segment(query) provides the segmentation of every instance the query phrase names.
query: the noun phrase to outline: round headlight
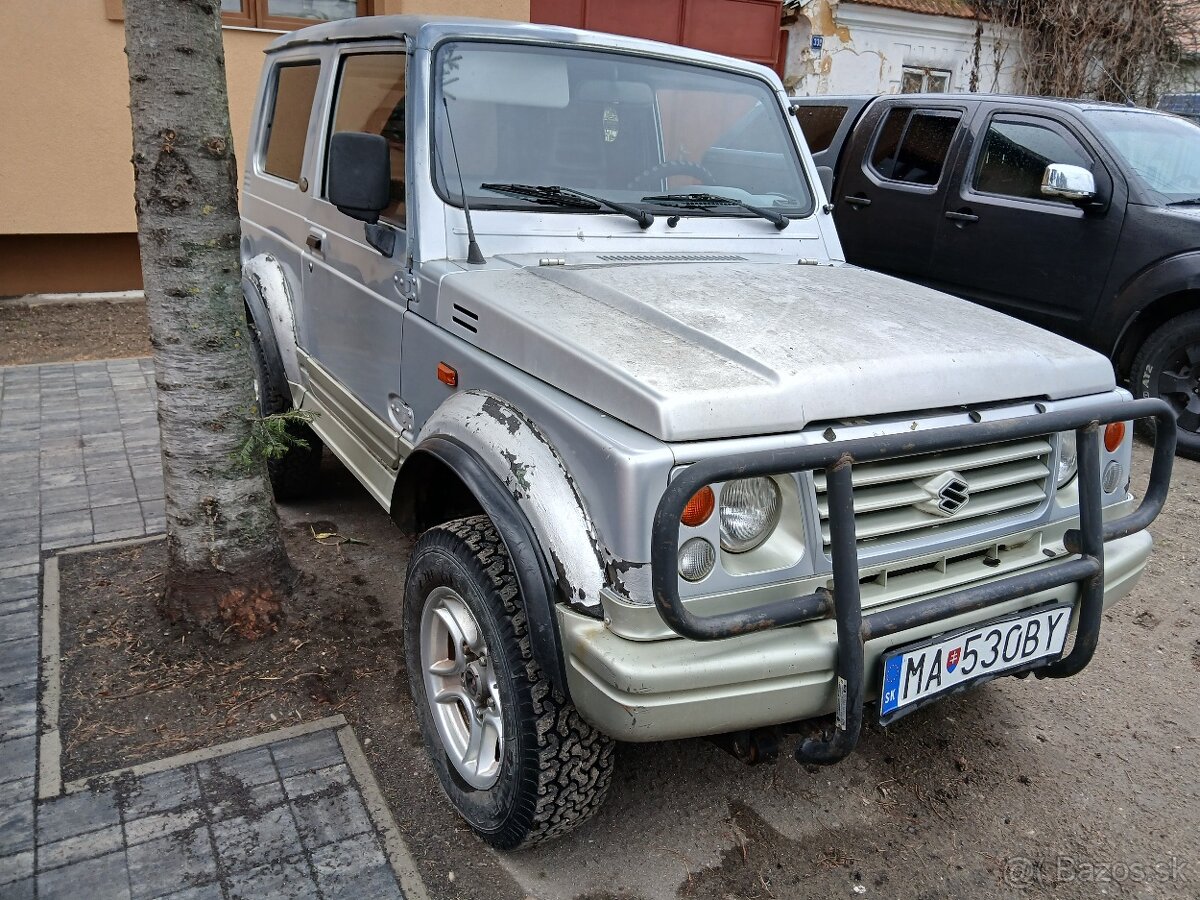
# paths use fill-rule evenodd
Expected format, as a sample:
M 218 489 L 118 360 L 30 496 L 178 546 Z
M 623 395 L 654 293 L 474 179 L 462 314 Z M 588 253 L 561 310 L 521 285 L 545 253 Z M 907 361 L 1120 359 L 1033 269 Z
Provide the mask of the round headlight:
M 721 490 L 719 508 L 721 544 L 726 551 L 737 553 L 746 552 L 758 546 L 769 536 L 778 523 L 781 510 L 781 494 L 778 486 L 771 478 L 757 477 L 726 482 Z
M 1057 487 L 1061 489 L 1067 485 L 1075 476 L 1078 470 L 1078 459 L 1076 433 L 1072 431 L 1061 432 L 1059 438 L 1060 443 L 1057 467 Z
M 684 543 L 680 548 L 678 558 L 678 570 L 681 577 L 690 582 L 696 582 L 702 580 L 712 571 L 716 557 L 715 550 L 709 542 L 701 538 L 692 538 Z

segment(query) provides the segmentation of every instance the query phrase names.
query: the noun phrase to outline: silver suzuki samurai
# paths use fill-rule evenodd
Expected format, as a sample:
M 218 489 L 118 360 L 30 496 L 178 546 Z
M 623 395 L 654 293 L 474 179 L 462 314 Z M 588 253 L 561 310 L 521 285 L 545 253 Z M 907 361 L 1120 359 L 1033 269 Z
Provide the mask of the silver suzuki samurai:
M 314 484 L 327 446 L 415 541 L 403 591 L 404 658 L 423 737 L 450 802 L 480 835 L 503 849 L 558 837 L 599 808 L 612 776 L 614 742 L 717 736 L 745 758 L 769 756 L 782 734 L 806 734 L 794 753 L 804 763 L 836 763 L 855 748 L 866 709 L 885 724 L 935 699 L 1004 675 L 1072 676 L 1096 650 L 1103 609 L 1129 592 L 1143 571 L 1169 480 L 1175 423 L 1168 407 L 1118 390 L 1108 360 L 1067 340 L 961 300 L 845 264 L 826 193 L 776 75 L 754 64 L 648 41 L 526 24 L 381 16 L 323 25 L 282 36 L 268 48 L 242 194 L 244 286 L 262 412 L 310 411 L 310 424 L 292 423 L 309 443 L 270 465 L 277 497 L 294 497 Z M 1140 508 L 1129 494 L 1132 419 L 1157 418 L 1154 474 Z

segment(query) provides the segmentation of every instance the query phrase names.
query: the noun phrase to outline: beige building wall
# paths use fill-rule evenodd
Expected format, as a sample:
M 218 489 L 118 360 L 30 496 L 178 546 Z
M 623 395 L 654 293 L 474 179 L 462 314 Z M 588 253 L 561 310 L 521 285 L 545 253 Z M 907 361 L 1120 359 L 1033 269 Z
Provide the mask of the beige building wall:
M 0 193 L 0 296 L 40 291 L 124 289 L 141 285 L 136 256 L 131 133 L 123 27 L 119 0 L 0 0 Z M 278 33 L 258 30 L 226 28 L 224 33 L 232 131 L 239 164 L 243 156 L 265 48 Z M 448 15 L 479 15 L 528 21 L 530 0 L 376 0 L 376 12 L 386 14 L 417 13 Z

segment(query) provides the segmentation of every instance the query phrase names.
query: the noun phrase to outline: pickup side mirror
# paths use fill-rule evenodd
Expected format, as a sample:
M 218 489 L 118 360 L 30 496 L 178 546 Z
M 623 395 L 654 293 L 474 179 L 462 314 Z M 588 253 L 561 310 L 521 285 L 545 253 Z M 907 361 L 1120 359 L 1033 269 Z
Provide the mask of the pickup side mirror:
M 1068 164 L 1052 163 L 1046 167 L 1042 181 L 1041 192 L 1044 196 L 1064 198 L 1073 201 L 1093 201 L 1097 195 L 1096 183 L 1092 172 L 1082 167 Z
M 339 132 L 330 136 L 327 193 L 329 200 L 343 213 L 355 219 L 371 224 L 377 223 L 380 214 L 390 204 L 390 149 L 387 139 L 381 135 L 358 132 Z

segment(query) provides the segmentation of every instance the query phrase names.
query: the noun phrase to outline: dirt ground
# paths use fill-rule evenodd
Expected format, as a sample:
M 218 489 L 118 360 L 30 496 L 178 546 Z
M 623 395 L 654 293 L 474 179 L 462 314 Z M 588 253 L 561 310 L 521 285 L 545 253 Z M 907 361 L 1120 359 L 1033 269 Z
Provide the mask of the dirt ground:
M 10 300 L 0 303 L 0 365 L 11 365 L 143 356 L 150 354 L 149 334 L 144 301 L 111 302 L 94 300 L 75 303 L 42 303 L 30 304 Z
M 358 610 L 363 637 L 352 654 L 375 652 L 380 658 L 359 663 L 363 672 L 332 702 L 305 700 L 298 689 L 282 700 L 252 704 L 213 740 L 236 737 L 246 718 L 261 723 L 263 711 L 314 717 L 340 709 L 354 725 L 434 897 L 569 900 L 711 900 L 855 896 L 909 898 L 1200 897 L 1200 615 L 1200 464 L 1178 460 L 1170 505 L 1153 529 L 1158 543 L 1146 576 L 1133 595 L 1106 616 L 1098 657 L 1082 675 L 1063 681 L 1005 679 L 910 715 L 887 729 L 871 726 L 853 758 L 829 769 L 803 768 L 791 759 L 750 769 L 704 740 L 620 747 L 617 772 L 606 806 L 593 822 L 558 843 L 523 853 L 498 855 L 483 845 L 449 811 L 420 743 L 407 694 L 395 626 L 408 546 L 369 497 L 337 463 L 327 458 L 322 489 L 312 502 L 282 507 L 296 564 L 310 571 L 325 570 L 334 609 Z M 367 541 L 343 546 L 333 556 L 313 549 L 312 525 Z M 319 623 L 324 613 L 313 595 L 299 613 Z M 1144 483 L 1147 448 L 1139 446 L 1137 483 Z

